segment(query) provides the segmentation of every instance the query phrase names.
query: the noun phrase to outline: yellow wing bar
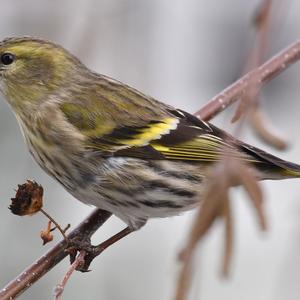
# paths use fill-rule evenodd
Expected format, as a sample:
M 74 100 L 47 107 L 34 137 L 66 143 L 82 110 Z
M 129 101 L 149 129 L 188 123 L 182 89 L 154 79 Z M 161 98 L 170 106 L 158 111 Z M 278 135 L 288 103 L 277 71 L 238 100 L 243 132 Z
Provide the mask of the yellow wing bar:
M 128 139 L 119 140 L 118 142 L 122 144 L 126 145 L 129 147 L 138 147 L 147 145 L 152 141 L 160 139 L 162 135 L 168 134 L 171 130 L 176 129 L 177 125 L 180 121 L 176 118 L 166 118 L 161 121 L 162 122 L 147 125 L 145 128 L 140 128 L 139 133 L 132 136 Z

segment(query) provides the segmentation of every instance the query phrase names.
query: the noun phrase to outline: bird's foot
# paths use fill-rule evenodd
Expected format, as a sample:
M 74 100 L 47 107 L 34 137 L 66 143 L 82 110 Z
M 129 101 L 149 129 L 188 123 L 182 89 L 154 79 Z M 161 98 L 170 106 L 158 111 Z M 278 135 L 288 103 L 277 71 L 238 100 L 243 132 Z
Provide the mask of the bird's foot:
M 98 245 L 92 245 L 91 242 L 90 237 L 86 238 L 87 237 L 80 237 L 76 236 L 76 238 L 69 240 L 69 244 L 66 250 L 70 256 L 70 260 L 71 264 L 77 259 L 77 255 L 80 251 L 84 251 L 85 253 L 84 257 L 84 261 L 77 265 L 76 270 L 83 272 L 88 272 L 91 262 L 98 256 L 107 248 L 123 238 L 128 235 L 135 230 L 131 229 L 130 227 L 126 227 L 126 228 L 116 234 Z

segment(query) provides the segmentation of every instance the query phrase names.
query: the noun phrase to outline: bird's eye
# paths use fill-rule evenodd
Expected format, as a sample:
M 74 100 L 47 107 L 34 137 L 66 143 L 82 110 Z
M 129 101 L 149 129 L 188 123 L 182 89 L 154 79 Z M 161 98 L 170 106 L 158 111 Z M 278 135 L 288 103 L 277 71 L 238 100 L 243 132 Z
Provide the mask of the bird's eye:
M 7 65 L 9 65 L 14 62 L 15 58 L 15 56 L 13 54 L 9 53 L 6 53 L 2 54 L 0 59 L 1 59 L 2 64 Z

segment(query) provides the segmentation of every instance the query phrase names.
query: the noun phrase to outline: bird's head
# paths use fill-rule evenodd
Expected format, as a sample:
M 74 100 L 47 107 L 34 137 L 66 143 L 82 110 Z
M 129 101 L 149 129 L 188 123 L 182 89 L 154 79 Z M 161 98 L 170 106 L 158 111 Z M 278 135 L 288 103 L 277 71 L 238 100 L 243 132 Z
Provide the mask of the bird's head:
M 80 73 L 80 70 L 86 70 L 84 66 L 76 58 L 63 48 L 53 43 L 38 39 L 26 37 L 20 38 L 11 38 L 3 40 L 0 44 L 0 89 L 2 93 L 15 110 L 24 108 L 30 104 L 41 101 L 50 94 L 55 92 L 61 87 L 70 85 L 71 80 L 76 81 L 75 75 Z

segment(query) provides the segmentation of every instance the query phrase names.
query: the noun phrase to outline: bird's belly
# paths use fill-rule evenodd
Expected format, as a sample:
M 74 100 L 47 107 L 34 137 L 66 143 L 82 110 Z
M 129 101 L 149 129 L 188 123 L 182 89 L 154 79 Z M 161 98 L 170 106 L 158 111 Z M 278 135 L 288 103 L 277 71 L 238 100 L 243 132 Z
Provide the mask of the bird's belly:
M 83 202 L 110 211 L 132 227 L 137 228 L 149 218 L 173 216 L 194 208 L 201 198 L 205 170 L 199 166 L 182 162 L 162 161 L 151 161 L 121 157 L 102 159 L 92 161 L 86 156 L 78 157 L 66 156 L 65 151 L 59 147 L 43 147 L 43 144 L 34 143 L 28 138 L 27 142 L 30 152 L 40 166 L 50 175 L 62 184 L 74 197 Z
M 76 198 L 84 202 L 109 211 L 116 215 L 132 227 L 139 227 L 136 224 L 142 223 L 149 218 L 174 216 L 193 208 L 199 203 L 201 198 L 204 175 L 197 167 L 190 165 L 184 166 L 180 163 L 161 161 L 146 161 L 137 159 L 123 158 L 110 158 L 100 167 L 101 171 L 95 181 L 85 188 L 76 190 L 73 194 Z

